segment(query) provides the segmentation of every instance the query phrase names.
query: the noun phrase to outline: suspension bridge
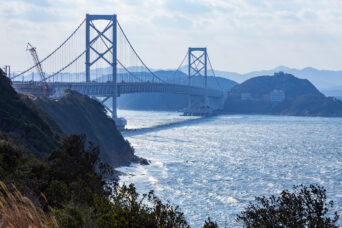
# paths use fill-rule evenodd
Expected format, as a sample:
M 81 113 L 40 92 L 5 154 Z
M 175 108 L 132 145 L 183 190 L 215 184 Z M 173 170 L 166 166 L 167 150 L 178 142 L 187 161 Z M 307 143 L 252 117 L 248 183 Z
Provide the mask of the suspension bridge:
M 13 86 L 19 93 L 29 94 L 40 96 L 58 97 L 63 95 L 67 89 L 74 90 L 94 98 L 104 104 L 118 125 L 125 125 L 124 119 L 117 116 L 117 97 L 122 94 L 151 92 L 181 94 L 188 95 L 188 107 L 184 111 L 184 115 L 206 115 L 223 105 L 225 93 L 220 87 L 219 83 L 215 88 L 208 86 L 207 80 L 208 76 L 208 65 L 213 75 L 216 79 L 206 48 L 189 48 L 183 60 L 176 71 L 168 77 L 160 77 L 147 66 L 132 45 L 118 20 L 116 15 L 93 15 L 87 14 L 85 18 L 69 36 L 60 45 L 40 61 L 33 46 L 29 45 L 28 49 L 34 60 L 34 64 L 26 70 L 10 75 Z M 181 77 L 185 73 L 181 71 L 187 61 L 187 78 Z M 195 104 L 193 97 L 202 97 L 202 104 Z M 199 78 L 201 83 L 193 83 Z

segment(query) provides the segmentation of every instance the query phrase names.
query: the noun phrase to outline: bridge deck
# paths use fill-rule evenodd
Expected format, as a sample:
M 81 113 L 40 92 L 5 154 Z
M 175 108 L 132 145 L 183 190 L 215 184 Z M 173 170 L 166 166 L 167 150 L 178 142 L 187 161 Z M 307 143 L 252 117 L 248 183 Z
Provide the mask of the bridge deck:
M 138 93 L 153 92 L 164 93 L 183 94 L 197 96 L 203 96 L 214 97 L 218 98 L 223 96 L 223 91 L 214 89 L 208 89 L 193 86 L 172 84 L 164 83 L 142 82 L 117 82 L 118 92 L 118 97 L 121 94 Z M 109 83 L 91 82 L 56 82 L 52 83 L 46 83 L 50 86 L 57 92 L 62 92 L 66 89 L 71 89 L 79 92 L 86 95 L 103 97 L 112 96 L 114 93 L 114 83 L 108 82 Z M 20 92 L 25 93 L 30 93 L 35 95 L 35 90 L 29 87 L 30 83 L 28 82 L 22 82 L 14 81 L 13 84 L 16 89 Z

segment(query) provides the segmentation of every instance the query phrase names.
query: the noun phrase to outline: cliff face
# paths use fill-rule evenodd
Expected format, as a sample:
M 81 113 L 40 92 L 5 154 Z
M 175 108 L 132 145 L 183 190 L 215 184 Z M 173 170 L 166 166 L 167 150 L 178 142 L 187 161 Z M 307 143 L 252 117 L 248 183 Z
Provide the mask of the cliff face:
M 87 140 L 99 146 L 101 151 L 100 156 L 103 161 L 109 163 L 115 167 L 129 164 L 131 162 L 147 162 L 144 160 L 139 158 L 134 155 L 134 150 L 117 129 L 113 120 L 109 117 L 108 117 L 102 104 L 86 96 L 70 90 L 66 96 L 58 100 L 53 100 L 45 98 L 40 98 L 34 101 L 36 105 L 49 114 L 58 124 L 66 134 L 87 134 Z
M 333 98 L 326 97 L 315 88 L 311 82 L 305 79 L 301 79 L 297 78 L 292 75 L 280 72 L 275 74 L 274 76 L 262 76 L 253 78 L 233 87 L 225 103 L 225 112 L 229 113 L 250 114 L 266 114 L 287 115 L 310 116 L 317 116 L 338 117 L 342 117 L 342 102 Z M 278 97 L 272 95 L 276 93 Z
M 4 73 L 0 70 L 0 134 L 6 135 L 16 143 L 21 145 L 37 156 L 43 157 L 49 154 L 50 152 L 58 147 L 60 142 L 64 135 L 62 131 L 54 121 L 46 116 L 42 115 L 39 110 L 33 108 L 30 104 L 30 99 L 25 96 L 18 95 L 11 85 L 9 79 L 5 77 Z

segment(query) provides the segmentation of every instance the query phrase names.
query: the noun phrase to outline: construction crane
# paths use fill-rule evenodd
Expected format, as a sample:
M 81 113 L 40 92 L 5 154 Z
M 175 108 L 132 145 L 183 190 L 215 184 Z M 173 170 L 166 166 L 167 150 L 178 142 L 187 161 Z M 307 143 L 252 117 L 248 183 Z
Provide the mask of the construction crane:
M 36 47 L 34 47 L 29 43 L 27 43 L 27 45 L 26 50 L 29 51 L 33 59 L 33 61 L 39 74 L 41 78 L 41 81 L 44 85 L 45 83 L 45 75 L 42 69 L 42 67 L 40 62 L 36 51 Z
M 33 47 L 30 43 L 27 43 L 27 45 L 26 50 L 29 51 L 33 59 L 34 65 L 36 68 L 40 76 L 41 80 L 41 82 L 40 83 L 36 83 L 33 81 L 29 83 L 31 84 L 25 85 L 23 86 L 22 90 L 23 90 L 27 89 L 28 91 L 33 90 L 34 90 L 39 94 L 42 96 L 48 96 L 54 93 L 54 89 L 47 84 L 46 81 L 45 73 L 43 72 L 42 67 L 37 54 L 36 49 L 37 48 Z

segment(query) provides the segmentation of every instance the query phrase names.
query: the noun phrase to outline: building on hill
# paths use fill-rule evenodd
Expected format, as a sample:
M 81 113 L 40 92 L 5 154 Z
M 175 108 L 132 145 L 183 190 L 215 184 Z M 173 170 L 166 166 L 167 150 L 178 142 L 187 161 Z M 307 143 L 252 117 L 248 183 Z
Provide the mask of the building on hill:
M 270 101 L 273 102 L 281 102 L 285 100 L 286 96 L 285 97 L 285 92 L 282 90 L 274 90 L 270 92 Z

